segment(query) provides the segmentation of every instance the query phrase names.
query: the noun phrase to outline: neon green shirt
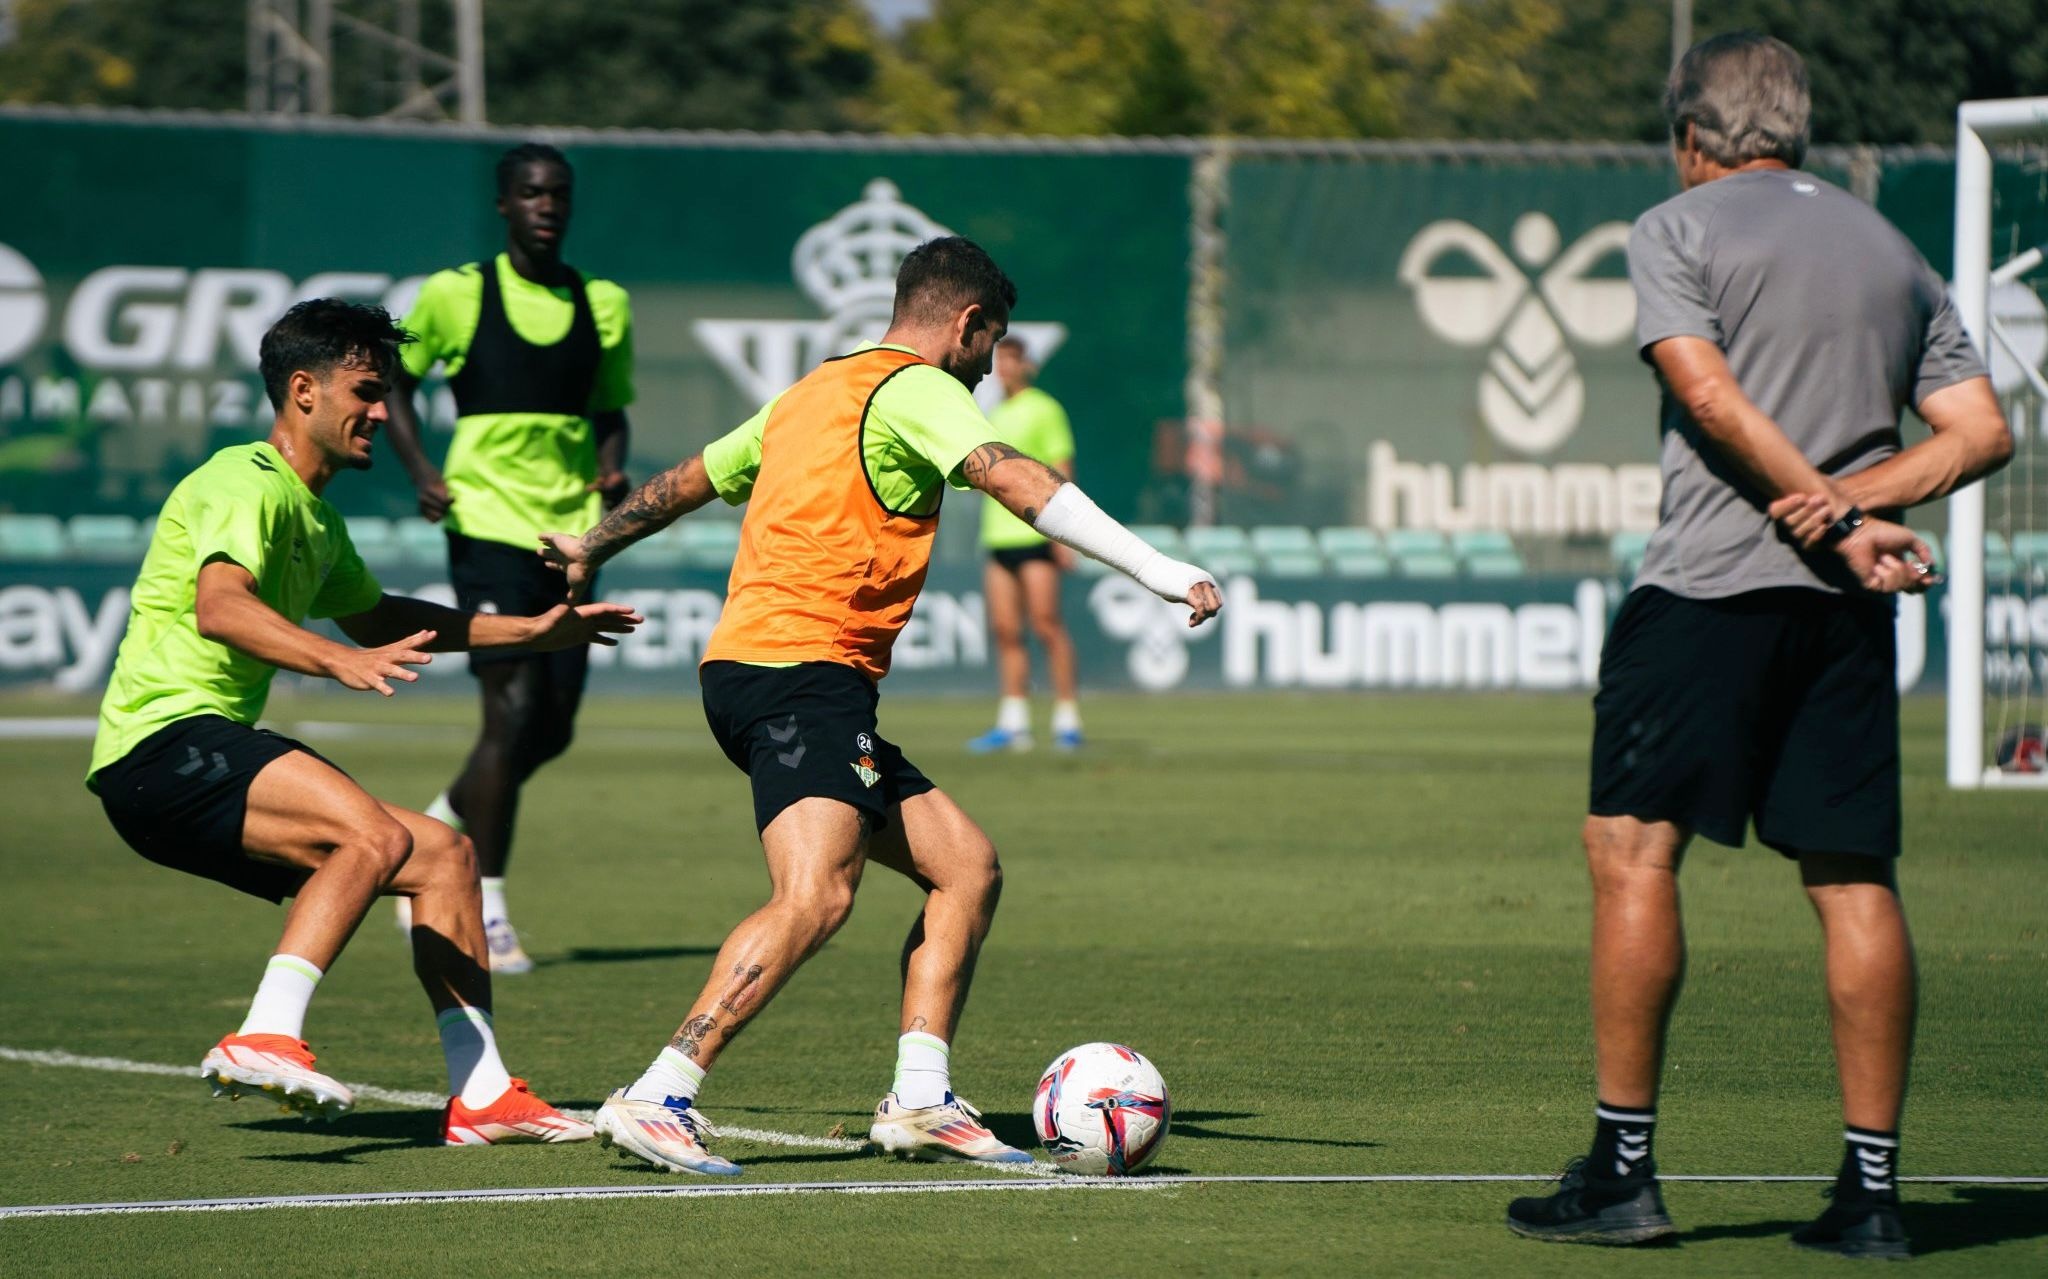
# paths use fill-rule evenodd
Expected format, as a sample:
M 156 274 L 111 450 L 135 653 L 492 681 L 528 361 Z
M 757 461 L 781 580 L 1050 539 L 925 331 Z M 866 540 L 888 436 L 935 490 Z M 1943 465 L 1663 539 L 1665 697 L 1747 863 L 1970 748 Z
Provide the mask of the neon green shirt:
M 195 605 L 197 579 L 202 566 L 217 559 L 235 562 L 255 576 L 258 599 L 295 624 L 312 617 L 343 617 L 366 611 L 378 603 L 383 590 L 355 550 L 338 511 L 311 491 L 269 443 L 259 442 L 222 449 L 177 485 L 162 510 L 133 590 L 128 625 L 102 705 L 88 780 L 152 734 L 181 719 L 214 714 L 251 726 L 261 717 L 276 667 L 198 634 Z
M 968 489 L 959 467 L 975 449 L 995 438 L 991 425 L 964 385 L 951 375 L 929 364 L 910 366 L 883 382 L 869 402 L 862 459 L 877 496 L 888 509 L 924 516 L 936 512 L 945 486 Z M 763 431 L 779 395 L 738 428 L 706 447 L 703 456 L 708 478 L 723 499 L 734 506 L 746 502 L 760 467 Z M 861 343 L 854 351 L 874 349 L 881 344 Z M 918 354 L 909 348 L 891 344 L 890 349 Z
M 460 417 L 442 469 L 453 503 L 446 525 L 470 537 L 532 548 L 540 531 L 586 532 L 602 514 L 601 496 L 585 491 L 597 474 L 594 434 L 590 418 L 541 413 L 495 413 Z M 439 361 L 451 377 L 462 368 L 480 319 L 482 280 L 477 264 L 471 264 L 430 275 L 403 323 L 418 339 L 400 349 L 408 374 L 421 379 Z M 602 353 L 588 408 L 589 416 L 624 408 L 634 399 L 630 302 L 626 291 L 613 282 L 585 276 L 585 288 Z M 494 260 L 508 323 L 520 337 L 535 345 L 550 345 L 566 337 L 575 314 L 571 291 L 526 281 L 501 253 Z
M 1063 408 L 1052 396 L 1035 387 L 1028 387 L 1000 403 L 987 418 L 996 432 L 996 439 L 1037 460 L 1056 467 L 1072 461 L 1075 449 L 1070 422 Z M 991 498 L 982 503 L 981 545 L 988 550 L 1033 547 L 1049 540 Z

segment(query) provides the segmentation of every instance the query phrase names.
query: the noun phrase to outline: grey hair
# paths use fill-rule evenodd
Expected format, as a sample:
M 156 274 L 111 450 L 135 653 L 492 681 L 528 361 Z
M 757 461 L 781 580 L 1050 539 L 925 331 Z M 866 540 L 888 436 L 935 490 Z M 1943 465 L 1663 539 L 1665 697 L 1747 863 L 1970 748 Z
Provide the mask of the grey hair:
M 1758 159 L 1778 159 L 1795 168 L 1802 165 L 1810 137 L 1811 101 L 1806 68 L 1799 54 L 1784 42 L 1751 30 L 1715 36 L 1690 47 L 1670 74 L 1663 105 L 1675 144 L 1683 145 L 1691 125 L 1694 145 L 1707 159 L 1731 169 Z

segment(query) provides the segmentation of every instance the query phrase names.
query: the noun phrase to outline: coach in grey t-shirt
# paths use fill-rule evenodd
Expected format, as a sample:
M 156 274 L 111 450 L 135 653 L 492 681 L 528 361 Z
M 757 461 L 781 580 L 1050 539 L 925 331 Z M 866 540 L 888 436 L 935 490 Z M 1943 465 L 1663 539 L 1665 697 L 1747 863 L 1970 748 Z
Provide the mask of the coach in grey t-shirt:
M 1900 451 L 1900 408 L 1985 372 L 1939 277 L 1895 228 L 1871 206 L 1830 184 L 1795 169 L 1769 167 L 1736 172 L 1694 187 L 1642 215 L 1631 234 L 1627 258 L 1638 301 L 1637 341 L 1646 358 L 1661 341 L 1682 336 L 1717 346 L 1742 393 L 1822 472 L 1833 477 L 1857 472 Z M 1700 600 L 1771 587 L 1804 587 L 1840 592 L 1857 584 L 1832 552 L 1806 553 L 1773 533 L 1765 499 L 1703 434 L 1668 384 L 1661 403 L 1663 512 L 1635 583 Z
M 1892 872 L 1901 836 L 1892 592 L 1924 590 L 1934 581 L 1927 550 L 1901 525 L 1862 512 L 1898 512 L 2002 466 L 2012 445 L 1995 397 L 1936 275 L 1874 209 L 1801 171 L 1811 111 L 1803 63 L 1784 43 L 1743 33 L 1697 44 L 1673 71 L 1665 101 L 1683 193 L 1642 216 L 1628 246 L 1642 352 L 1662 382 L 1662 518 L 1634 587 L 1615 618 L 1602 656 L 1585 842 L 1594 889 L 1592 975 L 1598 1092 L 1592 1148 L 1552 1195 L 1514 1200 L 1507 1224 L 1524 1236 L 1628 1244 L 1671 1235 L 1652 1156 L 1664 1036 L 1684 965 L 1676 874 L 1693 835 L 1740 847 L 1752 823 L 1759 841 L 1794 861 L 1824 928 L 1846 1134 L 1843 1164 L 1830 1208 L 1793 1237 L 1802 1246 L 1859 1256 L 1907 1256 L 1897 1211 L 1898 1130 L 1914 1012 L 1913 956 Z M 1902 450 L 1899 416 L 1912 403 L 1933 433 Z

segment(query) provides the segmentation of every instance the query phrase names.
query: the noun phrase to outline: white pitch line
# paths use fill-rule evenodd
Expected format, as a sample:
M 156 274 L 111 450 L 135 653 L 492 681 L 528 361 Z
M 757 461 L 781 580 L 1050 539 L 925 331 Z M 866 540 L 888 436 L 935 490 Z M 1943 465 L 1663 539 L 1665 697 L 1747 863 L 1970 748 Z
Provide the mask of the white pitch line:
M 29 1050 L 0 1046 L 0 1060 L 43 1066 L 88 1069 L 110 1072 L 199 1079 L 198 1067 L 136 1061 L 120 1058 L 83 1056 L 56 1050 Z M 717 1124 L 719 1134 L 736 1139 L 797 1148 L 855 1151 L 867 1148 L 866 1141 L 796 1134 L 722 1124 Z M 389 1089 L 366 1083 L 345 1084 L 359 1098 L 411 1109 L 440 1110 L 446 1103 L 446 1097 L 438 1093 Z M 591 1112 L 563 1111 L 567 1114 L 589 1121 Z
M 0 740 L 51 739 L 80 739 L 93 737 L 97 729 L 97 720 L 90 718 L 52 718 L 0 717 Z
M 1432 1183 L 1527 1183 L 1553 1180 L 1555 1175 L 1465 1174 L 1324 1175 L 1159 1175 L 1128 1179 L 1073 1177 L 1039 1180 L 907 1182 L 867 1181 L 745 1184 L 689 1183 L 666 1186 L 603 1186 L 362 1193 L 185 1200 L 0 1206 L 0 1220 L 43 1217 L 250 1211 L 274 1208 L 371 1207 L 455 1203 L 516 1203 L 577 1200 L 661 1198 L 724 1198 L 844 1194 L 849 1195 L 937 1194 L 1015 1191 L 1088 1191 L 1157 1190 L 1190 1185 L 1358 1185 Z M 1920 1184 L 2048 1185 L 2048 1177 L 1932 1176 L 1899 1179 Z M 1668 1176 L 1662 1180 L 1697 1182 L 1830 1182 L 1830 1176 L 1714 1176 Z

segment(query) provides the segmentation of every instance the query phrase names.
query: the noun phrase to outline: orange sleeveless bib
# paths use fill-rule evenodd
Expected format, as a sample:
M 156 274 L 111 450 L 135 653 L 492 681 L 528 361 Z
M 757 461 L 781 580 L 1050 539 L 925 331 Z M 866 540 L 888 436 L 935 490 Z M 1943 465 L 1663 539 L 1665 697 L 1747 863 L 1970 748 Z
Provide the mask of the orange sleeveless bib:
M 939 513 L 917 516 L 886 511 L 869 480 L 863 458 L 864 426 L 873 396 L 891 375 L 924 361 L 909 352 L 876 348 L 828 361 L 783 394 L 763 428 L 760 465 L 745 516 L 722 615 L 705 650 L 703 661 L 832 662 L 850 666 L 876 681 L 885 676 L 895 638 L 908 619 L 927 575 Z

